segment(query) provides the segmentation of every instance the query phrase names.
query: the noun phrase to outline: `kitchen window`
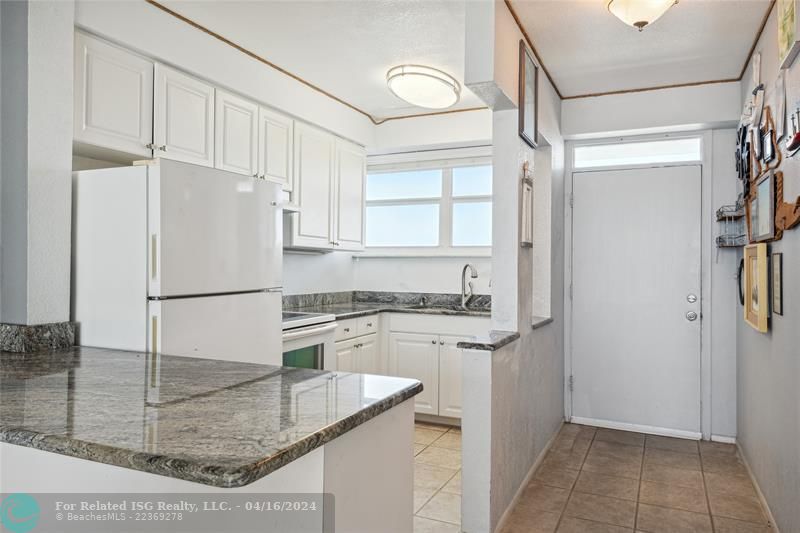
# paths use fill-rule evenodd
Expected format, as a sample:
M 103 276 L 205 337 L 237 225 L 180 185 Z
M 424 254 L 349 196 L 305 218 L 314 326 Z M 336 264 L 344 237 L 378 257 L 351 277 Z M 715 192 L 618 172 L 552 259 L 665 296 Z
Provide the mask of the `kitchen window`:
M 366 190 L 366 245 L 368 253 L 391 255 L 489 255 L 491 246 L 492 208 L 492 167 L 489 158 L 481 159 L 446 161 L 371 167 L 367 175 Z

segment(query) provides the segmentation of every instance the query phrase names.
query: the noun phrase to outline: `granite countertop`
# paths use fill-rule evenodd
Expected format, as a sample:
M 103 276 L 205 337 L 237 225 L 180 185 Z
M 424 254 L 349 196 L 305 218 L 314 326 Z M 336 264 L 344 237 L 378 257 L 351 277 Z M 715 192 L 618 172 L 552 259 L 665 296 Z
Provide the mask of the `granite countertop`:
M 491 351 L 495 351 L 515 341 L 520 338 L 520 333 L 516 332 L 495 330 L 491 330 L 486 335 L 478 335 L 467 341 L 457 342 L 457 348 L 465 349 Z
M 383 312 L 407 313 L 441 315 L 490 317 L 490 310 L 484 307 L 476 307 L 465 309 L 456 306 L 407 304 L 376 302 L 347 302 L 345 303 L 337 303 L 313 305 L 286 309 L 288 311 L 295 311 L 319 313 L 334 314 L 338 320 L 377 314 Z
M 421 392 L 421 382 L 409 379 L 313 370 L 78 347 L 57 352 L 27 355 L 0 352 L 0 441 L 218 487 L 241 487 L 257 480 Z

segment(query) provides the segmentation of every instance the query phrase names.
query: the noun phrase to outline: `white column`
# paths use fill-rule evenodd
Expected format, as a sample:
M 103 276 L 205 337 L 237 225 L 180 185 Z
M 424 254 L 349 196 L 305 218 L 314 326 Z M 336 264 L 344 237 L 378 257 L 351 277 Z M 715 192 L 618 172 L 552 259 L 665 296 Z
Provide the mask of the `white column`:
M 1 131 L 0 178 L 0 323 L 32 325 L 68 321 L 70 310 L 70 282 L 71 156 L 72 152 L 74 3 L 68 0 L 49 1 L 0 2 L 0 67 Z

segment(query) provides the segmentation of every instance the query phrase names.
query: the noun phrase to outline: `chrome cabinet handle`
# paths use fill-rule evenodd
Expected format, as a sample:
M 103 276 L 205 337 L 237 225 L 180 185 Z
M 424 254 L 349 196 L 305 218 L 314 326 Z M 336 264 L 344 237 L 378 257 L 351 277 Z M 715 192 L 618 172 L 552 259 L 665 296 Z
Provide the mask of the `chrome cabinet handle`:
M 691 311 L 686 314 L 686 319 L 691 322 L 695 321 L 698 319 L 698 315 L 696 312 L 692 311 Z
M 346 332 L 350 332 L 350 328 L 344 328 L 344 330 L 342 331 Z
M 434 346 L 437 342 L 435 339 L 431 341 Z
M 153 150 L 157 149 L 156 145 L 153 143 L 149 143 L 144 146 L 148 149 Z
M 167 152 L 167 146 L 165 145 L 161 145 L 163 146 L 158 147 L 158 151 L 159 150 L 163 152 Z
M 440 341 L 439 344 L 443 346 L 445 343 L 444 341 Z
M 365 324 L 368 326 L 366 327 L 373 327 L 373 323 L 370 322 L 370 323 Z

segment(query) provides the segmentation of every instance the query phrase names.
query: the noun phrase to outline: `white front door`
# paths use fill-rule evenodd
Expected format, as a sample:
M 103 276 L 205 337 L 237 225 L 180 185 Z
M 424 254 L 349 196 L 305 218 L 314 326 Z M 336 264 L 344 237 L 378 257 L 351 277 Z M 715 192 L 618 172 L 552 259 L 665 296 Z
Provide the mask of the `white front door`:
M 573 174 L 574 209 L 573 216 L 572 420 L 580 423 L 692 437 L 700 437 L 701 403 L 701 167 L 694 165 L 638 169 L 579 172 Z

